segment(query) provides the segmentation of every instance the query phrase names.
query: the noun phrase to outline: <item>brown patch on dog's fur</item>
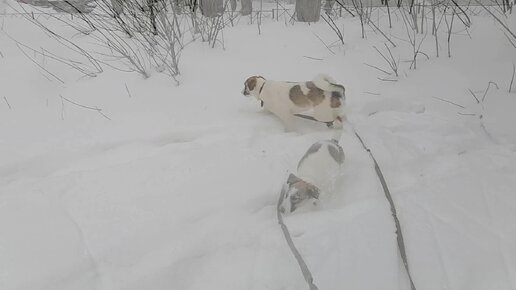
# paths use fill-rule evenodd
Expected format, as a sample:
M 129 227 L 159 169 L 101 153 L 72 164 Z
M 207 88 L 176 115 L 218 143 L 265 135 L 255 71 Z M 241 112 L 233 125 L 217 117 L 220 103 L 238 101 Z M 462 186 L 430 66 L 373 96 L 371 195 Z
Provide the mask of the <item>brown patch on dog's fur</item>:
M 306 97 L 308 96 L 304 95 L 299 85 L 296 85 L 291 88 L 289 92 L 289 96 L 292 102 L 298 106 L 303 107 L 308 107 L 310 104 L 310 100 Z
M 306 85 L 309 90 L 307 96 L 313 104 L 315 106 L 319 105 L 324 99 L 324 91 L 321 89 L 315 86 L 316 85 L 312 82 L 310 81 L 306 83 Z
M 340 97 L 338 97 L 332 94 L 330 102 L 330 107 L 332 108 L 336 108 L 340 107 L 342 103 L 341 102 Z
M 255 76 L 251 76 L 253 77 L 248 78 L 245 83 L 248 89 L 251 91 L 254 89 L 257 83 L 257 77 Z
M 305 84 L 308 89 L 318 89 L 312 81 L 307 81 Z
M 316 84 L 310 81 L 305 83 L 308 89 L 308 93 L 305 95 L 301 89 L 300 85 L 296 85 L 291 88 L 289 92 L 289 96 L 292 102 L 297 105 L 301 107 L 316 106 L 320 104 L 324 99 L 324 91 L 314 85 Z

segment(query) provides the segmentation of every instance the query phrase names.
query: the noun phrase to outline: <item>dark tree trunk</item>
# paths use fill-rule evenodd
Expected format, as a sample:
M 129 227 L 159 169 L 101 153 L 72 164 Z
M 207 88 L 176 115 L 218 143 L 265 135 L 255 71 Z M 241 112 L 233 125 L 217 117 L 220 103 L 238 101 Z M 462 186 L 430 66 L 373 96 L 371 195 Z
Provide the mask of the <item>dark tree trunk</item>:
M 296 3 L 295 9 L 297 17 L 297 20 L 301 22 L 315 22 L 319 21 L 320 18 L 321 0 L 297 0 Z
M 246 16 L 246 15 L 250 15 L 252 12 L 252 0 L 241 0 L 242 7 L 241 8 L 241 15 Z
M 214 17 L 218 16 L 224 12 L 224 1 L 222 0 L 199 0 L 201 13 L 205 16 L 208 17 Z

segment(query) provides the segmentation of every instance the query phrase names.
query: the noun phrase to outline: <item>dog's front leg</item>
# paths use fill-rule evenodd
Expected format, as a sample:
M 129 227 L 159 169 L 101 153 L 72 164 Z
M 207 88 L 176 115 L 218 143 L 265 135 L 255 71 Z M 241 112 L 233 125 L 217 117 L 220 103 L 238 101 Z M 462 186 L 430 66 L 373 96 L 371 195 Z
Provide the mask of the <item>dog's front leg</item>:
M 278 116 L 284 124 L 287 132 L 291 132 L 296 130 L 295 121 L 294 115 L 286 113 Z
M 261 113 L 268 114 L 272 114 L 272 112 L 266 107 L 268 106 L 262 106 L 262 108 Z

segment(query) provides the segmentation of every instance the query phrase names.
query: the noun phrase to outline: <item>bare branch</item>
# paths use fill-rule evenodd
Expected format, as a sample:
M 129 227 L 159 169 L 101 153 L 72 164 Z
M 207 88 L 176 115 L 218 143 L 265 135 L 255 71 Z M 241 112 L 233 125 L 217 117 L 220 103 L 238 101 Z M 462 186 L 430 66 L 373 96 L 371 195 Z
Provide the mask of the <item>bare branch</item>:
M 395 82 L 399 80 L 396 79 L 391 79 L 381 78 L 377 77 L 378 80 L 384 81 Z
M 513 32 L 511 30 L 506 24 L 502 22 L 500 18 L 498 17 L 483 4 L 478 0 L 474 0 L 477 4 L 486 10 L 509 34 L 515 39 L 516 39 L 516 34 Z
M 318 58 L 307 56 L 303 56 L 303 57 L 314 60 L 318 61 L 322 61 L 324 59 Z
M 321 43 L 334 55 L 335 55 L 335 51 L 334 53 L 329 46 L 316 34 L 312 32 L 313 35 L 317 38 L 318 38 Z
M 5 96 L 3 97 L 6 103 L 10 110 L 12 110 L 12 108 L 8 101 L 6 97 Z
M 454 105 L 463 109 L 467 108 L 459 104 L 452 102 L 448 100 L 437 97 L 432 97 L 432 98 L 448 103 Z
M 321 16 L 321 17 L 335 33 L 342 44 L 344 44 L 344 37 L 342 32 L 338 27 L 331 17 L 328 17 L 328 19 L 322 15 Z
M 70 100 L 66 98 L 61 95 L 60 96 L 61 99 L 79 107 L 95 111 L 97 112 L 105 118 L 109 120 L 111 120 L 110 118 L 103 113 L 102 114 L 102 109 L 101 109 L 97 107 L 91 107 L 80 104 Z
M 482 101 L 483 103 L 485 99 L 491 85 L 492 83 L 496 88 L 498 91 L 499 87 L 495 82 L 491 81 L 490 80 L 486 89 L 482 98 Z
M 476 100 L 477 104 L 481 103 L 480 102 L 480 101 L 475 94 L 471 89 L 468 89 L 468 90 L 475 100 Z
M 376 46 L 373 46 L 373 47 L 387 63 L 396 76 L 397 78 L 398 76 L 398 63 L 394 58 L 389 47 L 384 43 L 385 46 L 387 51 L 388 51 L 388 56 L 383 54 Z M 389 75 L 391 74 L 389 73 L 388 73 Z
M 388 75 L 392 74 L 388 72 L 380 68 L 379 68 L 376 66 L 365 63 L 363 64 L 365 65 L 378 70 Z
M 15 43 L 19 49 L 29 60 L 35 64 L 40 68 L 50 75 L 63 84 L 65 83 L 63 80 L 54 74 L 52 73 L 37 62 L 33 59 L 22 49 L 18 43 Z
M 125 87 L 129 97 L 130 99 L 132 96 L 128 88 L 127 84 L 125 84 Z
M 396 47 L 396 44 L 388 37 L 387 36 L 384 32 L 375 25 L 373 21 L 368 21 L 368 25 L 372 26 L 376 31 L 380 32 L 380 33 L 386 40 L 390 42 L 393 47 Z

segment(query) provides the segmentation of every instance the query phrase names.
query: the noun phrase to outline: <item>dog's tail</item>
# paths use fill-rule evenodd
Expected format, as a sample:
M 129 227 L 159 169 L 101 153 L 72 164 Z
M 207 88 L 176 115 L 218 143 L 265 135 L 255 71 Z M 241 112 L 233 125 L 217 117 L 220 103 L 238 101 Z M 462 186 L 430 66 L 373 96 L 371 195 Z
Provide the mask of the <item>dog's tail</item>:
M 329 76 L 325 74 L 320 74 L 315 77 L 313 81 L 314 85 L 326 92 L 331 92 L 331 105 L 332 109 L 334 118 L 337 123 L 332 123 L 336 127 L 341 127 L 343 122 L 346 118 L 347 113 L 344 108 L 346 107 L 345 104 L 346 99 L 345 96 L 345 89 L 343 85 L 338 84 Z
M 329 76 L 325 74 L 318 74 L 312 81 L 316 87 L 317 87 L 325 91 L 331 91 L 333 96 L 336 96 L 340 98 L 345 99 L 345 90 L 344 86 L 341 85 L 336 83 L 334 79 Z

